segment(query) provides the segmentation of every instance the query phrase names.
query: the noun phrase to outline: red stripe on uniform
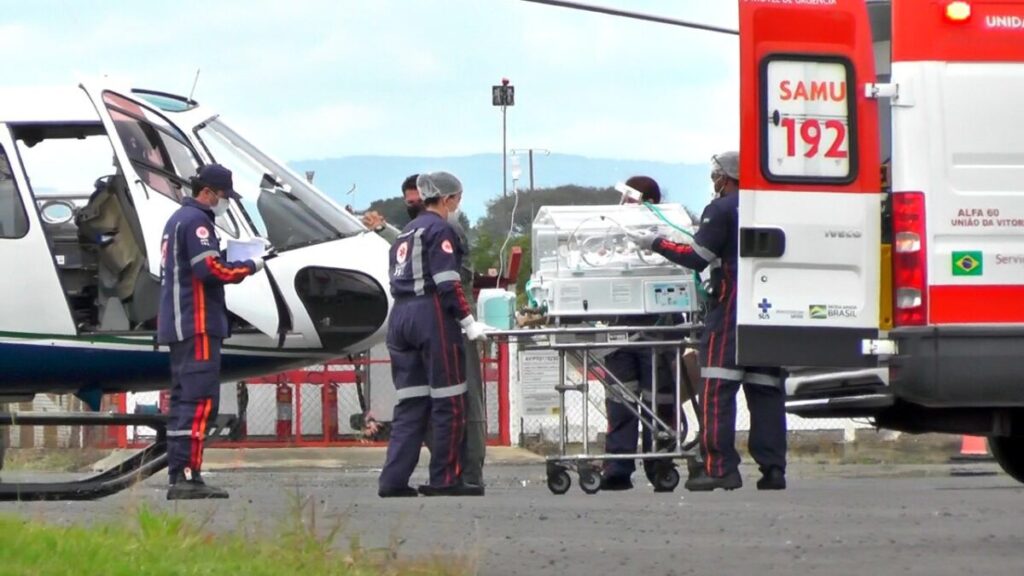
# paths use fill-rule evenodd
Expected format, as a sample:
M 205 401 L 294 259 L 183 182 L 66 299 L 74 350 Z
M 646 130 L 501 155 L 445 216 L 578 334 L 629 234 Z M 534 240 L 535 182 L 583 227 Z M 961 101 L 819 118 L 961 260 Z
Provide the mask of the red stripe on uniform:
M 708 418 L 708 407 L 711 401 L 710 394 L 710 377 L 704 379 L 703 412 L 702 427 L 705 450 L 707 458 L 705 464 L 705 468 L 708 475 L 712 474 L 712 457 L 708 440 L 708 435 L 712 424 Z M 713 356 L 714 346 L 717 334 L 712 332 L 708 348 L 707 356 L 709 364 Z
M 661 239 L 659 243 L 659 247 L 665 250 L 678 254 L 691 254 L 695 252 L 689 244 L 677 243 L 663 239 Z
M 435 293 L 434 295 L 435 309 L 437 317 L 437 324 L 441 341 L 442 357 L 444 362 L 444 366 L 446 374 L 446 384 L 452 384 L 451 371 L 446 352 L 444 352 L 447 348 L 447 342 L 445 336 L 444 321 L 441 309 L 439 296 Z
M 461 415 L 463 411 L 464 394 L 459 395 L 450 397 L 452 403 L 453 415 L 448 464 L 446 475 L 446 484 L 451 485 L 461 474 L 461 452 L 459 449 L 462 443 L 460 438 L 462 431 L 459 424 Z M 454 471 L 454 478 L 452 474 Z
M 195 360 L 202 360 L 202 349 L 201 334 L 205 332 L 205 327 L 202 322 L 201 311 L 203 304 L 203 297 L 202 284 L 197 277 L 193 277 L 192 281 L 193 301 L 193 329 L 196 335 L 195 340 Z
M 226 266 L 213 256 L 208 256 L 205 261 L 208 268 L 213 275 L 223 282 L 235 282 L 243 278 L 251 273 L 251 269 L 247 265 L 231 267 Z
M 199 432 L 197 440 L 197 462 L 194 470 L 201 470 L 203 458 L 203 445 L 209 417 L 212 410 L 212 399 L 207 398 L 204 403 L 205 407 L 203 412 L 202 421 L 199 428 Z
M 470 315 L 471 311 L 465 296 L 462 286 L 460 282 L 455 282 L 455 292 L 459 308 L 462 313 L 463 317 Z
M 204 404 L 201 402 L 197 405 L 193 420 L 191 434 L 190 455 L 189 462 L 190 468 L 194 471 L 198 469 L 199 454 L 200 448 L 197 440 L 200 421 L 201 421 L 204 408 Z
M 730 323 L 733 306 L 735 302 L 735 283 L 732 283 L 730 289 L 724 317 L 723 341 L 720 347 L 718 365 L 719 367 L 723 366 L 725 345 L 726 340 L 733 329 Z M 716 398 L 715 411 L 715 429 L 714 436 L 717 446 L 719 445 L 718 428 L 719 421 L 718 412 L 718 399 L 721 387 L 721 383 L 719 380 L 715 394 Z M 720 475 L 724 475 L 724 461 L 719 463 L 719 467 Z M 735 364 L 735 358 L 732 363 Z

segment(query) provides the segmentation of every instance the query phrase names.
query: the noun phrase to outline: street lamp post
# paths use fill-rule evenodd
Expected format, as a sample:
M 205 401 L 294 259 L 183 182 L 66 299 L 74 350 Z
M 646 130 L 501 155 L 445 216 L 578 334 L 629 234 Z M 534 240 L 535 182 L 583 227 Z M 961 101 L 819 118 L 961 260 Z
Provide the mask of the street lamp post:
M 534 180 L 533 157 L 535 152 L 545 155 L 549 155 L 550 153 L 549 149 L 533 148 L 529 148 L 527 149 L 515 149 L 511 150 L 512 155 L 518 154 L 524 151 L 528 151 L 529 181 L 529 188 L 532 193 L 534 187 Z
M 507 107 L 514 105 L 514 86 L 510 85 L 510 80 L 502 77 L 501 84 L 492 86 L 492 105 L 497 106 L 501 106 L 502 112 L 502 128 L 503 150 L 502 162 L 503 168 L 503 197 L 507 195 L 507 130 L 506 115 Z

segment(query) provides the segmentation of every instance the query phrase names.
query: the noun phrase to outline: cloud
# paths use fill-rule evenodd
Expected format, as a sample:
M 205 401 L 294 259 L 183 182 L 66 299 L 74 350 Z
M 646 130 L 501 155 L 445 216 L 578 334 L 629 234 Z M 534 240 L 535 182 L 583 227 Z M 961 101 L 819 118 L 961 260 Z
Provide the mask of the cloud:
M 124 4 L 100 0 L 88 5 L 35 2 L 13 13 L 0 28 L 0 46 L 16 52 L 32 46 L 27 57 L 10 61 L 0 83 L 74 83 L 74 73 L 94 75 L 106 72 L 150 88 L 187 94 L 197 68 L 202 69 L 196 98 L 223 113 L 226 120 L 285 160 L 356 154 L 441 155 L 500 151 L 501 115 L 490 103 L 489 86 L 508 75 L 517 86 L 517 106 L 509 111 L 508 146 L 537 146 L 563 153 L 672 160 L 708 157 L 706 150 L 734 142 L 738 132 L 736 38 L 511 0 L 386 0 L 335 2 L 323 0 L 292 2 L 227 0 L 211 3 L 186 0 L 154 17 L 152 11 L 128 10 Z M 735 27 L 735 3 L 691 0 L 605 0 L 606 5 Z

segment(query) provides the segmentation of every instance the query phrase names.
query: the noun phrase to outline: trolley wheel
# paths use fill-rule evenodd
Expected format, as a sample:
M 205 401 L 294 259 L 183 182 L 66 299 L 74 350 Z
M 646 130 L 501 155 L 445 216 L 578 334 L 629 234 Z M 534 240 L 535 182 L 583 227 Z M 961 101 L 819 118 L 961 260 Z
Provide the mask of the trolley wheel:
M 568 472 L 564 469 L 556 469 L 558 470 L 549 471 L 547 477 L 547 484 L 550 491 L 556 495 L 563 495 L 571 488 L 571 478 Z
M 589 467 L 579 467 L 579 478 L 580 488 L 587 494 L 595 494 L 600 491 L 601 481 L 601 474 L 596 470 Z
M 680 475 L 678 471 L 675 467 L 664 467 L 655 473 L 653 484 L 655 492 L 673 492 L 680 482 Z

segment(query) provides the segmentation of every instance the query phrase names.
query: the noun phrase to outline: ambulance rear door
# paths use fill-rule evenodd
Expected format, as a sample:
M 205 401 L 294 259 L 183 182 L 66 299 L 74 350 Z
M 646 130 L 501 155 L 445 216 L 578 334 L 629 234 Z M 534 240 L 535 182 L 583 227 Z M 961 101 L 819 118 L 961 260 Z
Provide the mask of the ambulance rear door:
M 865 97 L 866 85 L 875 83 L 875 69 L 867 7 L 864 0 L 740 0 L 741 86 L 740 250 L 737 301 L 737 361 L 742 365 L 848 367 L 875 365 L 877 358 L 864 351 L 878 335 L 879 303 L 881 204 L 877 100 Z

